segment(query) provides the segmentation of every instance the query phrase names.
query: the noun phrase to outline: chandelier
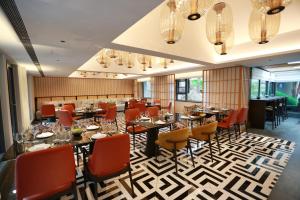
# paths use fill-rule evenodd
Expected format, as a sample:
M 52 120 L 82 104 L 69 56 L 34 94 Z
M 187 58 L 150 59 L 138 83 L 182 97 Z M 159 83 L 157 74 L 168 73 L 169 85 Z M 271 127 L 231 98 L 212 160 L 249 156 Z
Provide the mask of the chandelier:
M 163 8 L 161 11 L 160 29 L 161 35 L 165 41 L 169 44 L 173 44 L 177 42 L 181 37 L 183 31 L 184 25 L 184 19 L 178 9 L 177 9 L 175 0 L 166 0 L 164 4 Z
M 268 15 L 258 11 L 258 10 L 253 9 L 253 10 L 250 17 L 249 24 L 249 34 L 252 41 L 259 44 L 264 44 L 269 42 L 271 38 L 275 37 L 279 30 L 280 24 L 280 14 L 272 15 Z
M 103 50 L 101 50 L 99 54 L 99 56 L 96 60 L 100 65 L 104 65 L 106 62 L 106 57 Z
M 116 60 L 115 60 L 117 64 L 117 65 L 122 66 L 126 63 L 127 53 L 127 52 L 122 51 L 118 51 L 117 54 Z
M 104 50 L 106 54 L 109 58 L 110 58 L 114 59 L 118 57 L 117 56 L 118 52 L 116 50 L 112 49 L 106 49 Z
M 133 53 L 129 52 L 127 54 L 127 60 L 126 58 L 127 63 L 127 67 L 130 68 L 132 68 L 134 65 L 135 55 Z
M 215 0 L 177 0 L 177 3 L 178 7 L 184 18 L 186 18 L 190 20 L 196 20 L 205 15 L 205 14 L 212 5 L 213 4 Z
M 227 55 L 229 51 L 230 51 L 233 46 L 234 42 L 234 31 L 232 31 L 227 40 L 221 45 L 214 45 L 215 51 L 220 55 Z
M 218 2 L 220 3 L 215 4 L 211 10 L 207 13 L 206 30 L 206 34 L 209 42 L 215 45 L 220 45 L 224 43 L 227 39 L 233 30 L 233 19 L 232 12 L 230 7 L 227 3 L 223 2 Z
M 254 8 L 261 12 L 269 15 L 273 15 L 279 13 L 284 10 L 286 6 L 292 2 L 292 0 L 251 0 Z

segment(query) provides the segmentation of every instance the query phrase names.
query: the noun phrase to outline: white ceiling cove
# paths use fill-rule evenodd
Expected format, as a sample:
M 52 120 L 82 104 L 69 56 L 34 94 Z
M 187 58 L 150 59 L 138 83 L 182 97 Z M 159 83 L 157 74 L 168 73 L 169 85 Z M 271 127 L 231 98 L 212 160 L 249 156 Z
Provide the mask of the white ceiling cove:
M 180 41 L 173 45 L 166 44 L 161 37 L 159 27 L 160 23 L 160 12 L 163 0 L 91 0 L 87 1 L 77 0 L 15 0 L 43 70 L 46 76 L 68 76 L 78 69 L 84 70 L 114 72 L 143 75 L 170 73 L 176 71 L 186 71 L 193 70 L 198 67 L 227 67 L 235 65 L 257 66 L 283 63 L 287 61 L 300 60 L 300 11 L 300 0 L 294 0 L 282 13 L 280 30 L 278 36 L 265 45 L 259 45 L 251 42 L 248 33 L 248 22 L 252 7 L 250 0 L 225 0 L 232 8 L 233 13 L 235 36 L 235 45 L 230 53 L 224 57 L 215 53 L 214 47 L 206 40 L 206 25 L 205 16 L 196 21 L 186 21 L 183 35 Z M 95 60 L 97 52 L 104 47 L 125 50 L 137 53 L 142 53 L 155 56 L 171 58 L 177 61 L 178 66 L 169 67 L 167 71 L 154 69 L 145 73 L 141 72 L 140 69 L 130 70 L 113 66 L 106 70 L 100 67 Z M 63 39 L 65 43 L 60 42 Z

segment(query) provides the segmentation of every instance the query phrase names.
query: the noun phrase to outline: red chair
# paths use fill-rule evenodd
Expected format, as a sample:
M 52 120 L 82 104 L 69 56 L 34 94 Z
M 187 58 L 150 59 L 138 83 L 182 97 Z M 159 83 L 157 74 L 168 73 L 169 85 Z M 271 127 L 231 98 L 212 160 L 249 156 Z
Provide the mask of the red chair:
M 111 123 L 115 123 L 118 131 L 118 126 L 116 116 L 117 118 L 117 108 L 118 107 L 114 106 L 109 108 L 108 109 L 104 118 L 105 121 Z
M 75 109 L 74 108 L 72 105 L 68 104 L 64 104 L 62 108 L 60 109 L 63 110 L 67 110 L 72 114 L 73 114 Z
M 44 104 L 46 105 L 42 105 L 41 108 L 41 115 L 42 119 L 46 119 L 55 118 L 55 106 L 52 104 Z
M 171 113 L 172 103 L 173 102 L 169 102 L 167 107 L 161 107 L 161 109 L 167 110 L 167 112 Z
M 154 107 L 148 107 L 146 112 L 148 112 L 149 117 L 158 117 L 159 113 L 159 108 L 156 106 L 152 106 Z
M 138 134 L 144 133 L 148 131 L 147 128 L 144 127 L 139 125 L 134 125 L 132 122 L 136 120 L 140 115 L 140 113 L 139 109 L 135 108 L 133 109 L 127 109 L 125 112 L 125 119 L 126 127 L 125 129 L 126 133 L 132 134 L 133 136 L 133 141 L 134 151 L 135 149 L 135 135 Z
M 59 147 L 27 153 L 22 154 L 17 157 L 16 161 L 15 178 L 17 195 L 17 199 L 20 200 L 26 199 L 27 200 L 54 199 L 70 193 L 71 192 L 74 194 L 76 200 L 77 198 L 75 164 L 73 150 L 71 145 L 65 145 Z
M 132 196 L 134 196 L 134 191 L 132 178 L 130 164 L 130 140 L 128 134 L 118 134 L 112 136 L 96 140 L 94 145 L 93 152 L 88 158 L 88 162 L 87 163 L 85 158 L 84 160 L 85 171 L 84 169 L 85 187 L 87 180 L 94 181 L 95 187 L 94 194 L 96 200 L 98 196 L 97 187 L 97 183 L 111 178 L 116 177 L 128 171 L 130 180 L 132 192 Z M 87 150 L 83 149 L 84 154 L 86 155 L 83 157 L 86 158 Z
M 248 137 L 247 125 L 248 113 L 248 108 L 241 108 L 238 113 L 236 123 L 235 123 L 237 127 L 239 135 L 241 134 L 241 125 L 245 125 L 245 129 Z
M 106 114 L 108 107 L 108 103 L 104 102 L 99 102 L 98 104 L 98 108 L 102 109 L 101 111 L 97 111 L 97 112 L 94 116 L 94 121 L 95 121 L 100 118 L 104 118 Z
M 71 105 L 73 108 L 74 111 L 76 108 L 75 103 L 66 103 L 63 105 Z
M 71 114 L 68 110 L 61 110 L 60 112 L 59 110 L 58 117 L 59 121 L 63 126 L 67 127 L 71 127 L 73 123 L 73 118 Z
M 139 109 L 140 114 L 144 114 L 147 108 L 146 107 L 145 103 L 136 103 L 135 106 L 135 108 Z
M 233 128 L 234 128 L 236 138 L 237 140 L 237 137 L 235 125 L 237 118 L 238 112 L 237 110 L 233 110 L 229 113 L 228 117 L 224 118 L 221 122 L 218 123 L 218 127 L 219 133 L 220 131 L 222 135 L 224 129 L 226 129 L 228 131 L 228 135 L 229 141 L 231 144 L 230 133 L 230 129 Z
M 128 103 L 128 109 L 136 108 L 135 107 L 135 103 L 136 105 L 137 101 L 136 99 L 130 99 Z

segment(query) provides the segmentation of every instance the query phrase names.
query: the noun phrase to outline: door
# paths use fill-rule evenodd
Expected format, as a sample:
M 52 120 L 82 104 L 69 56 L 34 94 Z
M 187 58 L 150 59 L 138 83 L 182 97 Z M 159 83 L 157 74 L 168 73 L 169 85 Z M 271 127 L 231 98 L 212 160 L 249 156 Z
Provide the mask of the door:
M 12 66 L 8 66 L 7 71 L 8 91 L 9 93 L 10 114 L 11 112 L 11 123 L 13 136 L 15 139 L 15 136 L 18 130 L 17 117 L 16 103 L 15 94 L 15 88 L 13 76 L 13 70 Z

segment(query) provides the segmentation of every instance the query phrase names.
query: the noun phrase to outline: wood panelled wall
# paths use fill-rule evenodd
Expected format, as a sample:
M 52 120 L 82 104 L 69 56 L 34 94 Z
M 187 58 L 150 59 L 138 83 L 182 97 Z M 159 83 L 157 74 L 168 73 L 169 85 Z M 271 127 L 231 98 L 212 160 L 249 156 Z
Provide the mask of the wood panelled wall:
M 204 106 L 211 106 L 221 108 L 225 107 L 232 109 L 237 109 L 243 107 L 248 107 L 249 92 L 250 76 L 250 69 L 245 67 L 231 67 L 227 68 L 208 70 L 204 70 L 203 75 L 204 85 L 203 100 Z
M 169 102 L 172 102 L 172 109 L 174 112 L 175 94 L 175 75 L 173 74 L 174 75 L 156 76 L 151 78 L 151 88 L 152 98 L 155 99 L 160 99 L 161 101 L 161 106 L 165 107 L 168 106 Z
M 123 94 L 129 94 L 133 95 L 134 89 L 134 80 L 127 80 L 105 79 L 86 79 L 78 78 L 56 77 L 35 77 L 34 79 L 35 93 L 35 97 L 40 97 L 63 96 L 69 96 L 92 95 L 102 95 Z

